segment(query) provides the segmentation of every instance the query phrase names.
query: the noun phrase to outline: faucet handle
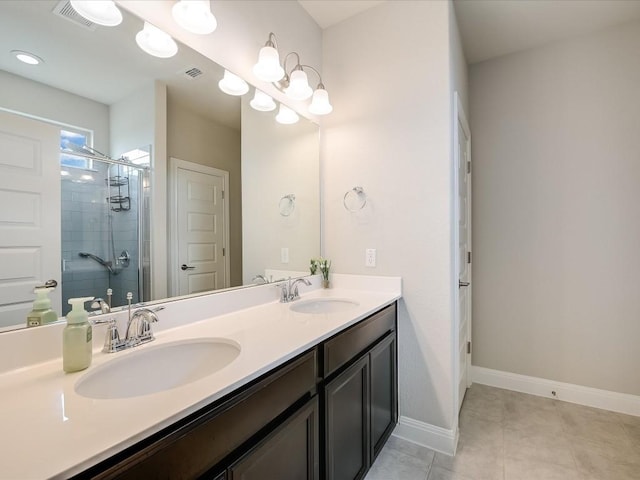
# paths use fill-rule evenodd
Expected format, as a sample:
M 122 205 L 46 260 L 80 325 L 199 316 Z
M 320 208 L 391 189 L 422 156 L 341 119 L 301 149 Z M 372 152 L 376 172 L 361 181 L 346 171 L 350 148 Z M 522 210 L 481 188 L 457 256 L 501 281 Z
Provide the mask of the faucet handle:
M 121 342 L 115 318 L 105 319 L 95 320 L 91 323 L 96 324 L 108 324 L 107 332 L 106 332 L 104 345 L 102 351 L 106 353 L 113 353 L 121 349 L 123 344 Z

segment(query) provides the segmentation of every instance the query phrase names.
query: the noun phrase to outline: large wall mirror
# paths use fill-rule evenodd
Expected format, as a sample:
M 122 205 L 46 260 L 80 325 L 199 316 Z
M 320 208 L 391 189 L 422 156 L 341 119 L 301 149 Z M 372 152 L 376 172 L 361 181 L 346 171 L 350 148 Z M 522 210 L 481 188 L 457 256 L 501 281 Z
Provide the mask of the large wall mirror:
M 0 1 L 0 152 L 0 331 L 23 327 L 35 296 L 32 289 L 52 278 L 59 283 L 51 298 L 55 311 L 66 314 L 68 298 L 82 296 L 105 297 L 111 289 L 113 307 L 125 304 L 127 291 L 132 293 L 134 303 L 263 283 L 306 273 L 310 258 L 320 253 L 319 147 L 317 125 L 303 119 L 293 125 L 277 124 L 272 113 L 254 111 L 249 105 L 250 96 L 236 97 L 222 93 L 217 86 L 225 69 L 180 43 L 177 56 L 165 59 L 152 57 L 136 46 L 135 37 L 145 22 L 125 11 L 123 23 L 113 28 L 83 23 L 66 1 Z M 18 62 L 15 51 L 26 51 L 41 58 L 40 66 Z

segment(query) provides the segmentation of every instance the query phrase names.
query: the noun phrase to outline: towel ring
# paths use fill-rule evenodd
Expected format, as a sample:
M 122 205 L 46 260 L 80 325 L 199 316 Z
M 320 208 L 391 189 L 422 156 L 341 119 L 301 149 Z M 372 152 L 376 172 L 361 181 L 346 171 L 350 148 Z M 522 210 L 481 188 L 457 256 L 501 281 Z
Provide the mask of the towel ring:
M 287 217 L 291 215 L 295 209 L 295 194 L 287 194 L 280 199 L 279 204 L 279 212 L 281 216 Z
M 367 196 L 362 187 L 356 186 L 346 192 L 343 198 L 343 204 L 346 210 L 351 212 L 355 212 L 359 210 L 363 209 L 367 202 Z

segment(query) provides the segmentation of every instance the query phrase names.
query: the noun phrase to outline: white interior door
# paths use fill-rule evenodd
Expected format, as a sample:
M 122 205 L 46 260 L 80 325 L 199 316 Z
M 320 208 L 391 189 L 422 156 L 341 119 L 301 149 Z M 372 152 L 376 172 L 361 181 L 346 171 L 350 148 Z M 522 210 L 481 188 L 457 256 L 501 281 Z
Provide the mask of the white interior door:
M 228 181 L 228 172 L 171 158 L 171 169 L 175 184 L 175 211 L 172 223 L 175 227 L 173 264 L 171 268 L 177 281 L 173 284 L 179 295 L 196 293 L 229 287 L 229 265 L 227 248 L 228 242 L 228 209 L 225 198 L 225 192 Z
M 470 385 L 471 347 L 471 294 L 472 290 L 471 279 L 471 176 L 470 135 L 468 125 L 463 114 L 459 111 L 457 123 L 457 133 L 456 158 L 458 197 L 458 284 L 458 310 L 459 314 L 458 329 L 458 353 L 459 357 L 458 368 L 458 410 L 461 407 L 466 390 Z
M 51 279 L 60 282 L 61 259 L 60 194 L 61 188 L 59 158 L 60 132 L 56 126 L 0 110 L 0 328 L 24 323 L 35 298 L 33 288 Z M 50 293 L 53 309 L 60 314 L 61 310 L 61 287 Z

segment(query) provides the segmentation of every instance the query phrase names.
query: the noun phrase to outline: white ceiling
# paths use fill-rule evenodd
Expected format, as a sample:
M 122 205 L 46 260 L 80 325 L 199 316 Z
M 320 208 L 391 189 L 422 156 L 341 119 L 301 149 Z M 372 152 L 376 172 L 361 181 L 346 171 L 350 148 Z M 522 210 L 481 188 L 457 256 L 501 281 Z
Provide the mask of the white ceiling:
M 640 19 L 640 1 L 634 0 L 454 0 L 454 5 L 467 61 L 471 64 L 499 56 L 539 46 L 551 42 L 590 33 L 619 24 Z
M 167 86 L 169 99 L 180 104 L 204 117 L 236 129 L 240 129 L 240 99 L 221 93 L 216 84 L 223 75 L 223 68 L 182 44 L 179 45 L 179 54 L 169 59 L 158 59 L 145 53 L 135 45 L 134 37 L 144 24 L 141 20 L 123 10 L 124 21 L 116 29 L 96 26 L 91 30 L 52 13 L 59 0 L 26 1 L 22 0 L 0 0 L 0 62 L 0 69 L 39 82 L 106 104 L 110 105 L 147 86 L 155 79 L 163 81 Z M 30 51 L 44 59 L 44 64 L 37 67 L 22 64 L 9 52 L 14 49 Z M 204 74 L 194 79 L 183 73 L 193 67 L 200 69 Z
M 302 6 L 316 22 L 323 29 L 327 28 L 359 13 L 384 2 L 384 0 L 297 0 Z
M 539 46 L 554 41 L 589 33 L 629 21 L 640 19 L 640 0 L 453 0 L 467 62 L 471 64 L 499 56 Z M 350 0 L 297 0 L 321 27 L 326 28 L 384 2 L 380 1 Z M 415 0 L 419 1 L 436 1 L 434 0 Z

